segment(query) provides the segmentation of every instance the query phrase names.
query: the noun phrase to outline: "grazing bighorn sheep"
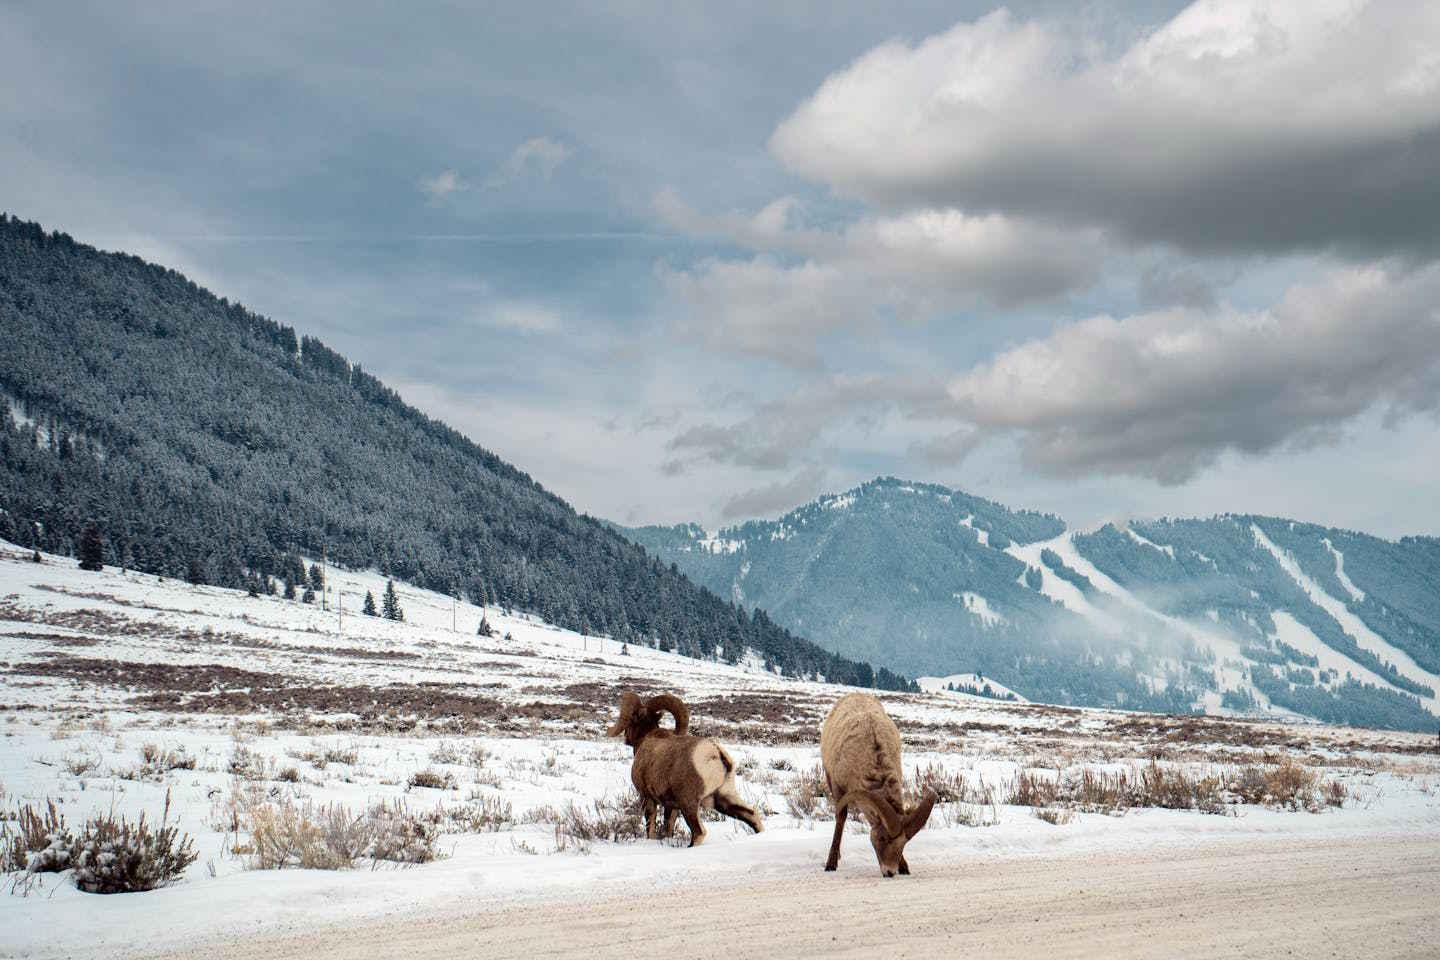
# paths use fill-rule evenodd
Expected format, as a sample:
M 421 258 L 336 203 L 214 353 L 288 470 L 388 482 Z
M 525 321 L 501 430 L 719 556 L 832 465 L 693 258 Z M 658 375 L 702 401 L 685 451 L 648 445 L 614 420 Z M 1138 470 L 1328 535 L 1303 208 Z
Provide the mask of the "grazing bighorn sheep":
M 701 807 L 717 809 L 722 814 L 743 821 L 757 833 L 762 830 L 762 822 L 755 810 L 743 802 L 735 785 L 734 762 L 725 750 L 711 739 L 688 735 L 689 709 L 677 696 L 665 694 L 644 700 L 628 690 L 622 694 L 619 719 L 606 731 L 608 736 L 624 735 L 625 743 L 633 748 L 632 780 L 644 803 L 647 838 L 656 839 L 655 817 L 658 804 L 666 809 L 662 837 L 670 837 L 677 813 L 683 816 L 691 832 L 691 847 L 703 842 L 707 833 L 698 816 Z M 676 724 L 674 731 L 660 727 L 661 711 L 672 713 Z
M 837 701 L 822 727 L 821 756 L 829 794 L 836 814 L 835 832 L 824 870 L 834 871 L 838 864 L 843 833 L 850 806 L 862 807 L 870 822 L 870 839 L 885 878 L 910 873 L 903 847 L 925 826 L 937 797 L 934 791 L 927 791 L 918 806 L 908 812 L 904 810 L 902 792 L 901 742 L 899 732 L 878 699 L 866 693 L 851 693 Z

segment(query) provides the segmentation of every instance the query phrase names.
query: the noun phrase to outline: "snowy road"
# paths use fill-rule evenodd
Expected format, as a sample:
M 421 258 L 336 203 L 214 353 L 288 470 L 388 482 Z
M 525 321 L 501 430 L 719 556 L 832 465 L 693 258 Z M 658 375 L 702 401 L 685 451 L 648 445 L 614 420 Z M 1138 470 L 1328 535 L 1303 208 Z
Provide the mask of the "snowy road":
M 850 843 L 841 873 L 747 886 L 667 892 L 641 897 L 505 908 L 494 912 L 359 925 L 280 939 L 250 939 L 174 955 L 193 958 L 343 960 L 404 955 L 408 960 L 461 956 L 547 958 L 724 957 L 894 956 L 1015 958 L 1222 957 L 1320 956 L 1433 957 L 1440 953 L 1440 837 L 1432 835 L 1403 840 L 1231 842 L 1118 856 L 1027 860 L 925 870 L 916 863 L 916 876 L 886 880 L 854 863 L 871 864 L 866 843 Z

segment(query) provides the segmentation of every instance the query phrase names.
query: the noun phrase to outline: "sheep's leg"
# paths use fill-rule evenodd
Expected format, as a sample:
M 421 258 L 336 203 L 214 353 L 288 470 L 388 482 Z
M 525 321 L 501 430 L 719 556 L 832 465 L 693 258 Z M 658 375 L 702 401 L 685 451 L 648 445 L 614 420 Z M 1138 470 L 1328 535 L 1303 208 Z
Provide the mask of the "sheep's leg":
M 899 861 L 899 867 L 898 872 L 902 875 L 909 875 L 910 871 L 907 862 L 902 854 Z
M 698 809 L 687 808 L 681 812 L 691 833 L 690 847 L 698 846 L 705 841 L 706 832 L 700 820 Z
M 646 798 L 643 802 L 647 839 L 656 839 L 656 814 L 657 806 L 654 800 Z
M 763 828 L 760 818 L 755 810 L 742 802 L 738 798 L 718 792 L 713 797 L 715 808 L 722 814 L 746 823 L 754 832 L 759 833 Z
M 677 808 L 667 805 L 665 809 L 665 815 L 663 827 L 661 834 L 662 839 L 670 839 L 673 835 L 674 825 L 679 812 Z
M 842 807 L 836 812 L 835 827 L 832 843 L 824 869 L 829 872 L 837 869 L 840 856 L 840 850 L 844 828 L 848 813 L 848 807 Z

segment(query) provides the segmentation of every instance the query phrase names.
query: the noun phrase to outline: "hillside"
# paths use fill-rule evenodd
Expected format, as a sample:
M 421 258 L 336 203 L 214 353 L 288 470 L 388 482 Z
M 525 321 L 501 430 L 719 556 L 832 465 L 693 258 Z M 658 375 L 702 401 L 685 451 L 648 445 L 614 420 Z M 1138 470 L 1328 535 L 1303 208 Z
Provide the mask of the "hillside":
M 70 558 L 0 544 L 0 712 L 7 738 L 0 759 L 1 956 L 61 958 L 212 954 L 207 942 L 233 940 L 266 957 L 292 954 L 262 947 L 266 935 L 334 930 L 347 937 L 365 920 L 405 921 L 433 931 L 486 911 L 510 931 L 517 911 L 540 902 L 573 912 L 577 903 L 617 903 L 607 927 L 637 915 L 633 904 L 677 893 L 701 899 L 729 886 L 875 891 L 882 880 L 863 828 L 850 827 L 838 876 L 821 870 L 835 818 L 820 774 L 819 726 L 845 687 L 779 677 L 757 663 L 723 664 L 586 636 L 398 583 L 405 623 L 360 615 L 360 598 L 386 583 L 378 572 L 331 569 L 329 607 L 107 567 L 85 572 Z M 906 796 L 928 787 L 943 795 L 906 853 L 921 886 L 944 888 L 1015 862 L 1080 871 L 1091 887 L 1098 858 L 1128 854 L 1153 866 L 1161 856 L 1190 867 L 1228 850 L 1292 856 L 1297 848 L 1404 842 L 1415 857 L 1432 856 L 1440 815 L 1434 735 L 1076 709 L 935 691 L 882 694 L 903 738 Z M 734 759 L 741 794 L 765 816 L 763 833 L 706 813 L 706 844 L 686 850 L 686 826 L 669 842 L 645 840 L 630 774 L 632 750 L 605 734 L 623 690 L 677 693 L 692 707 L 692 730 L 719 738 Z M 73 832 L 95 815 L 164 821 L 191 837 L 198 857 L 170 887 L 101 897 L 77 889 L 71 870 L 26 874 L 10 851 L 25 812 L 53 804 Z M 261 846 L 279 823 L 293 824 L 306 843 Z M 374 956 L 419 943 L 417 934 L 384 940 Z M 354 841 L 401 834 L 403 846 Z M 482 615 L 497 629 L 493 637 L 475 635 Z
M 736 662 L 750 650 L 784 673 L 893 689 L 907 684 L 901 677 L 826 652 L 774 623 L 761 611 L 721 601 L 594 519 L 580 515 L 525 474 L 453 430 L 419 413 L 379 380 L 317 341 L 208 292 L 175 272 L 127 255 L 104 253 L 31 223 L 0 215 L 0 470 L 0 539 L 71 556 L 89 522 L 99 527 L 107 563 L 236 588 L 258 577 L 299 580 L 297 554 L 320 555 L 354 568 L 370 567 L 435 591 L 532 612 L 559 626 Z
M 632 529 L 630 535 L 713 591 L 764 606 L 781 622 L 845 653 L 913 674 L 979 672 L 1028 699 L 1082 705 L 1304 716 L 1339 723 L 1422 730 L 1435 730 L 1440 684 L 1440 540 L 1411 536 L 1397 542 L 1275 518 L 1233 517 L 1109 525 L 1087 533 L 1070 532 L 1060 519 L 1011 509 L 955 490 L 886 478 L 810 503 L 774 521 L 748 523 L 710 534 L 693 525 Z

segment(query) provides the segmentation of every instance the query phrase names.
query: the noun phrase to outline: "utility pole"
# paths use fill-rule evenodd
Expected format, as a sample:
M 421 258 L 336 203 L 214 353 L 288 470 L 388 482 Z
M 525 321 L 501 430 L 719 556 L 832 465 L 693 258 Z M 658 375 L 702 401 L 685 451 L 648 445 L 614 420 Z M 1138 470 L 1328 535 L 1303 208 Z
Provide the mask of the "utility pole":
M 322 591 L 321 595 L 322 605 L 322 613 L 328 609 L 326 600 L 329 590 L 328 567 L 326 553 L 326 546 L 322 543 L 322 558 L 321 562 L 322 574 Z
M 457 610 L 458 604 L 457 598 L 452 596 L 452 632 L 458 632 Z
M 339 618 L 339 634 L 343 637 L 343 592 L 337 591 L 337 599 Z

